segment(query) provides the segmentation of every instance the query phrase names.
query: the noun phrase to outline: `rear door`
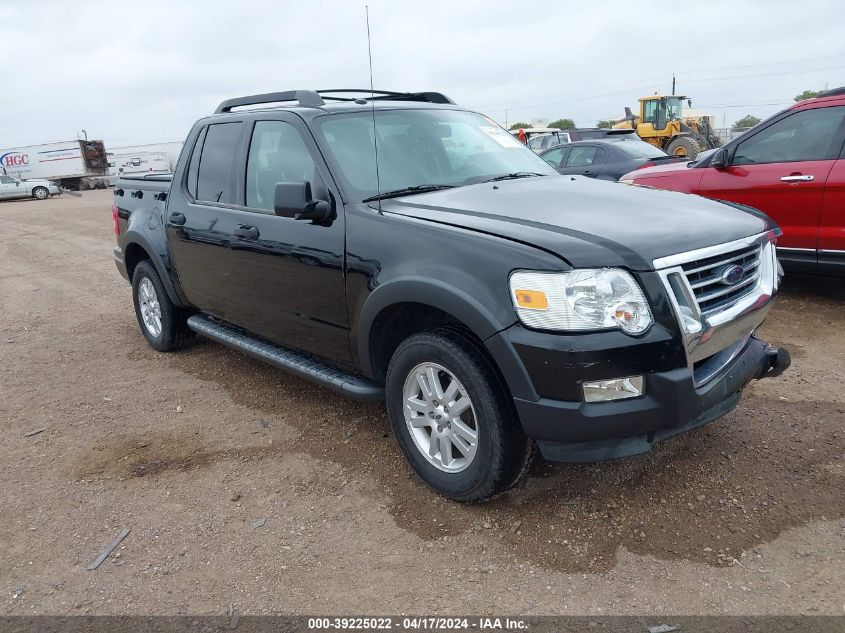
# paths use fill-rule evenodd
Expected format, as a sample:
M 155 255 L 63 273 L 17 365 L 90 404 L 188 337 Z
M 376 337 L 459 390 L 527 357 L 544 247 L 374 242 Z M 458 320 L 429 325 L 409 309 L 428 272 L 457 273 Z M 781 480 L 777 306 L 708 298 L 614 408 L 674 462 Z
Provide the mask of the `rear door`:
M 166 221 L 167 239 L 170 256 L 183 292 L 190 303 L 201 310 L 233 323 L 238 310 L 238 285 L 240 277 L 232 268 L 232 252 L 230 245 L 234 235 L 235 221 L 229 210 L 238 203 L 238 173 L 235 167 L 237 157 L 243 152 L 245 121 L 228 121 L 208 125 L 200 132 L 192 152 L 184 184 L 186 204 L 169 203 Z M 174 182 L 171 188 L 175 191 L 181 183 Z
M 14 197 L 18 188 L 16 179 L 4 175 L 0 175 L 0 199 L 8 199 Z
M 604 149 L 596 145 L 575 145 L 571 147 L 568 155 L 558 171 L 562 174 L 571 175 L 582 175 L 590 177 L 596 177 L 600 172 L 601 166 L 604 161 L 606 153 Z
M 769 215 L 780 225 L 784 232 L 778 243 L 780 256 L 796 264 L 802 264 L 809 270 L 815 270 L 823 199 L 827 180 L 841 149 L 845 105 L 794 111 L 766 126 L 732 148 L 730 166 L 722 169 L 706 168 L 701 180 L 699 193 L 708 197 L 742 203 L 758 209 Z

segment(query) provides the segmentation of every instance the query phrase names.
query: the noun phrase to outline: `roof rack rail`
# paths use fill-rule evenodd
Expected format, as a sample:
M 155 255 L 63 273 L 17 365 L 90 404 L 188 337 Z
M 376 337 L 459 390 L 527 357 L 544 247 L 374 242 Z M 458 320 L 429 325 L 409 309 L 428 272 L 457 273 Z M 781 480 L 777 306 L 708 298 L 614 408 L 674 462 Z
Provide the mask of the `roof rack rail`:
M 409 93 L 364 89 L 331 89 L 327 90 L 297 90 L 251 95 L 229 99 L 221 103 L 215 110 L 215 114 L 231 112 L 234 108 L 253 105 L 287 102 L 295 102 L 302 107 L 320 107 L 325 105 L 325 99 L 333 101 L 354 101 L 360 98 L 366 98 L 374 100 L 412 101 L 442 104 L 455 104 L 452 100 L 441 93 L 435 92 L 419 92 Z M 358 95 L 356 96 L 338 96 L 340 95 Z
M 357 98 L 368 98 L 374 100 L 385 100 L 412 101 L 445 104 L 454 104 L 455 102 L 445 95 L 441 93 L 428 91 L 414 92 L 401 92 L 378 90 L 372 90 L 368 88 L 362 89 L 334 89 L 316 90 L 321 97 L 339 101 L 353 101 Z M 339 94 L 357 94 L 361 97 L 347 97 L 333 96 Z
M 280 102 L 297 102 L 299 105 L 307 107 L 319 107 L 324 105 L 325 103 L 318 93 L 312 90 L 293 90 L 288 91 L 245 96 L 229 99 L 221 103 L 215 111 L 215 114 L 230 112 L 233 108 L 251 105 L 255 105 Z
M 817 96 L 820 97 L 828 97 L 832 96 L 845 95 L 845 86 L 836 88 L 820 92 Z

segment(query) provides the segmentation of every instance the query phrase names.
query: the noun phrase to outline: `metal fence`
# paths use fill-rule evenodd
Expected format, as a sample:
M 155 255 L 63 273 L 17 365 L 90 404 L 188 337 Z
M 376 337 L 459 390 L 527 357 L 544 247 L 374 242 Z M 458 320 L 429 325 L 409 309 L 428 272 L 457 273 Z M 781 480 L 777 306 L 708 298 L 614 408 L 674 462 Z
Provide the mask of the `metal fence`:
M 742 134 L 750 128 L 715 128 L 715 132 L 717 136 L 721 139 L 723 143 L 727 143 L 732 140 L 736 138 Z

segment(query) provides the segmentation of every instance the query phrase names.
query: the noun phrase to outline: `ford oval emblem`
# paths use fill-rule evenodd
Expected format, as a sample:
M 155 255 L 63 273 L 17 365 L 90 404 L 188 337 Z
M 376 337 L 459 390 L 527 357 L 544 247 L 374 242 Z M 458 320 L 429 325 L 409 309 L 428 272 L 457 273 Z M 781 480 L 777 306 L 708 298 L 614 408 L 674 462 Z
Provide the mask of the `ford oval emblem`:
M 721 275 L 721 282 L 726 285 L 733 285 L 739 282 L 742 278 L 745 272 L 744 267 L 739 265 L 733 265 L 726 268 Z

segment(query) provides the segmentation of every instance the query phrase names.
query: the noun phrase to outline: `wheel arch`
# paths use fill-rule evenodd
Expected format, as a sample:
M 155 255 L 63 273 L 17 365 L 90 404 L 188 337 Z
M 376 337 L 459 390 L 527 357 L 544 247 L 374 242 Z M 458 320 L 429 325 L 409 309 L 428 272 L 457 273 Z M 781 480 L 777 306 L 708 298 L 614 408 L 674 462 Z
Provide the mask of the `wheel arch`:
M 365 375 L 375 380 L 383 381 L 387 366 L 393 352 L 402 340 L 413 333 L 434 327 L 449 325 L 458 328 L 481 344 L 485 340 L 515 322 L 504 323 L 482 304 L 469 294 L 438 280 L 415 278 L 405 278 L 386 283 L 376 288 L 367 299 L 362 308 L 354 330 L 355 334 L 353 348 L 360 366 Z
M 134 231 L 130 231 L 125 234 L 125 240 L 123 248 L 125 265 L 130 282 L 132 281 L 134 271 L 139 262 L 146 260 L 150 261 L 160 278 L 171 301 L 176 305 L 185 307 L 185 303 L 180 297 L 176 290 L 169 274 L 162 263 L 161 258 L 156 255 L 156 251 L 142 235 Z

